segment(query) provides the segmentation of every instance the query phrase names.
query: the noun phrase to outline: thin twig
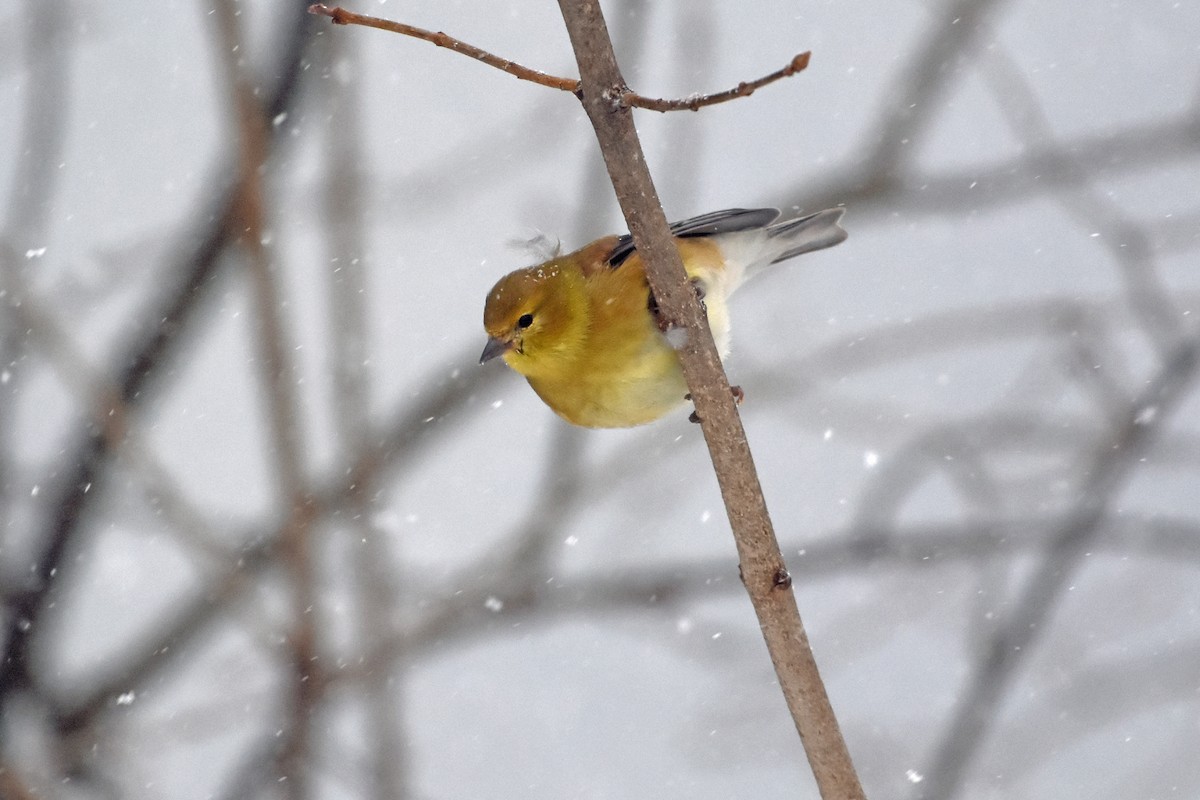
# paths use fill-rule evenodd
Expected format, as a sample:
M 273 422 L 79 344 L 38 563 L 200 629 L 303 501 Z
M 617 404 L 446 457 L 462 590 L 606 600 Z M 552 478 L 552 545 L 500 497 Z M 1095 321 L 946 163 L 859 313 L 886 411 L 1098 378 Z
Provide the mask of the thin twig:
M 340 7 L 332 7 L 322 4 L 314 4 L 309 7 L 309 13 L 330 18 L 334 24 L 365 26 L 417 38 L 472 58 L 521 79 L 543 86 L 580 95 L 580 81 L 548 74 L 500 57 L 441 32 L 435 32 L 402 23 L 348 11 Z M 745 81 L 730 89 L 706 95 L 697 94 L 686 98 L 672 99 L 651 98 L 631 91 L 623 84 L 613 88 L 612 99 L 621 105 L 662 112 L 685 110 L 696 111 L 704 107 L 751 95 L 758 89 L 804 70 L 808 65 L 812 53 L 807 51 L 795 56 L 782 68 L 752 81 Z
M 330 7 L 323 4 L 313 4 L 308 9 L 311 14 L 328 17 L 337 25 L 358 25 L 379 29 L 420 39 L 480 61 L 520 79 L 532 82 L 546 87 L 576 93 L 579 88 L 579 81 L 560 77 L 534 70 L 500 57 L 441 32 L 435 32 L 402 23 L 348 11 L 340 7 Z
M 727 90 L 707 95 L 700 95 L 679 99 L 653 99 L 634 93 L 622 92 L 621 98 L 625 105 L 662 112 L 681 110 L 696 111 L 703 107 L 750 95 L 759 88 L 802 71 L 808 66 L 812 53 L 807 51 L 797 55 L 784 67 L 755 80 L 746 82 L 740 82 L 737 86 Z

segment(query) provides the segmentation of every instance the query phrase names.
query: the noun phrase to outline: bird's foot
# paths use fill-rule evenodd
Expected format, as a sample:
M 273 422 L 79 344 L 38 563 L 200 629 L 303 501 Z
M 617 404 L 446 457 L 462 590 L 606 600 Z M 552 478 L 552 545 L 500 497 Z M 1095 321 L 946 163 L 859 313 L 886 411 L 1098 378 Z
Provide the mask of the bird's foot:
M 739 386 L 735 385 L 730 387 L 733 398 L 736 405 L 740 406 L 743 402 L 745 398 L 745 391 Z M 689 422 L 699 424 L 701 419 L 697 412 L 693 411 L 689 416 Z M 691 392 L 684 395 L 686 401 L 692 400 Z
M 707 308 L 705 302 L 706 294 L 706 290 L 702 282 L 699 278 L 693 277 L 690 281 L 703 314 L 707 317 Z
M 649 291 L 647 307 L 660 331 L 665 334 L 673 327 L 672 323 L 662 315 L 658 302 L 653 293 Z M 705 303 L 706 291 L 703 284 L 699 278 L 691 278 L 690 281 L 702 311 L 707 317 L 707 308 Z

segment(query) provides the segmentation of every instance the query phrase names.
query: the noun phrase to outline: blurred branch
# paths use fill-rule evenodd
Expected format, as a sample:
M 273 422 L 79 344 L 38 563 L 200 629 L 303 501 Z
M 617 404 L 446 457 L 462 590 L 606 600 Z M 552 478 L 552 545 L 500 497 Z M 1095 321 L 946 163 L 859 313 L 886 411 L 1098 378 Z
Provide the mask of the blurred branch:
M 1059 168 L 1064 159 L 1075 158 L 1089 165 L 1090 177 L 1126 173 L 1145 166 L 1188 159 L 1200 152 L 1200 116 L 1191 111 L 1163 121 L 1133 125 L 1115 132 L 1082 135 L 1063 139 L 1061 145 L 1040 143 L 1018 155 L 990 163 L 912 174 L 900 174 L 884 180 L 857 166 L 843 171 L 807 190 L 792 202 L 799 207 L 817 208 L 840 204 L 854 207 L 857 215 L 892 213 L 902 204 L 905 214 L 961 215 L 977 213 L 980 209 L 1018 202 L 1078 185 L 1082 177 Z M 774 194 L 795 194 L 794 179 Z
M 62 700 L 59 726 L 69 730 L 90 723 L 92 717 L 108 708 L 114 696 L 131 689 L 138 689 L 161 673 L 188 650 L 187 645 L 209 630 L 214 621 L 240 599 L 244 590 L 256 584 L 259 574 L 276 562 L 278 545 L 290 520 L 285 519 L 272 528 L 243 537 L 250 544 L 178 606 L 178 611 L 166 622 L 142 637 L 144 645 L 127 650 L 121 664 L 110 667 L 108 675 L 78 701 Z M 396 471 L 416 469 L 439 435 L 451 429 L 435 422 L 471 403 L 477 393 L 500 381 L 501 371 L 471 370 L 436 384 L 436 380 L 446 373 L 439 367 L 436 375 L 420 383 L 436 385 L 438 390 L 431 396 L 395 412 L 391 421 L 367 435 L 368 450 L 358 454 L 349 476 L 340 470 L 320 491 L 312 493 L 311 508 L 327 517 L 349 506 L 358 486 L 374 485 L 385 469 L 391 469 L 390 479 L 399 480 Z M 475 362 L 475 347 L 463 352 L 463 363 Z
M 1062 165 L 1073 160 L 1088 165 L 1093 176 L 1186 156 L 1200 151 L 1200 104 L 1167 122 L 1134 125 L 1116 133 L 1092 134 L 1065 141 L 1060 148 L 1040 143 L 1011 159 L 992 165 L 979 165 L 940 174 L 910 174 L 908 168 L 918 151 L 921 137 L 933 121 L 938 99 L 963 72 L 960 67 L 978 45 L 979 37 L 990 32 L 988 21 L 1003 0 L 950 0 L 937 14 L 908 65 L 898 71 L 894 87 L 885 93 L 884 109 L 864 139 L 867 156 L 856 158 L 856 165 L 806 191 L 792 203 L 799 208 L 822 208 L 840 204 L 854 207 L 857 215 L 871 211 L 893 211 L 901 198 L 905 211 L 949 214 L 974 213 L 982 206 L 1017 200 L 1077 183 L 1082 177 L 1076 172 L 1062 170 Z M 791 185 L 771 196 L 796 192 Z
M 66 556 L 92 504 L 102 495 L 114 442 L 89 419 L 70 437 L 62 457 L 62 476 L 47 493 L 52 511 L 38 537 L 42 549 L 31 570 L 32 584 L 12 600 L 4 637 L 5 649 L 0 665 L 0 706 L 30 682 L 30 641 L 43 630 L 37 622 L 50 604 L 55 584 L 63 579 Z M 178 263 L 163 270 L 162 274 L 179 276 L 177 283 L 155 306 L 141 317 L 147 324 L 142 336 L 113 361 L 115 377 L 111 383 L 119 388 L 121 402 L 128 408 L 139 408 L 153 396 L 153 383 L 195 319 L 195 313 L 213 285 L 225 248 L 241 234 L 236 211 L 239 189 L 232 185 L 223 191 L 212 191 L 220 197 L 212 213 L 195 215 L 205 221 L 195 237 L 199 242 Z M 272 73 L 280 76 L 268 94 L 264 112 L 271 118 L 281 113 L 296 100 L 297 81 L 302 73 L 302 55 L 309 32 L 304 20 L 298 19 Z M 226 184 L 229 180 L 224 170 L 217 184 Z M 101 401 L 87 403 L 96 408 Z
M 440 589 L 424 588 L 419 592 L 430 612 L 407 627 L 395 640 L 380 639 L 363 659 L 329 675 L 336 684 L 366 678 L 393 654 L 403 652 L 411 659 L 428 658 L 482 633 L 500 637 L 527 629 L 512 623 L 551 624 L 568 616 L 650 610 L 665 612 L 686 603 L 742 591 L 726 558 L 718 557 L 659 565 L 565 574 L 550 564 L 530 570 L 510 559 L 519 551 L 503 547 L 439 583 Z M 968 522 L 858 527 L 824 533 L 810 541 L 787 543 L 784 550 L 802 554 L 793 561 L 792 575 L 812 587 L 880 565 L 927 572 L 960 564 L 985 566 L 1000 559 L 1042 551 L 1050 537 L 1068 521 L 1069 514 L 1004 516 Z M 1122 514 L 1101 519 L 1095 550 L 1116 557 L 1135 555 L 1173 563 L 1181 560 L 1200 568 L 1200 524 L 1190 519 Z M 576 512 L 573 500 L 561 514 L 566 518 Z M 495 581 L 480 580 L 483 575 L 501 576 Z M 510 582 L 515 571 L 523 576 L 518 582 Z M 521 586 L 538 587 L 537 591 L 521 590 Z
M 552 476 L 563 467 L 560 456 L 549 458 L 546 489 L 537 494 L 543 499 L 513 530 L 525 543 L 512 546 L 508 535 L 496 552 L 441 582 L 444 592 L 425 587 L 413 588 L 430 613 L 391 638 L 380 632 L 371 650 L 350 666 L 326 674 L 337 685 L 388 670 L 387 663 L 402 653 L 409 660 L 422 658 L 480 631 L 493 629 L 498 618 L 510 622 L 514 616 L 547 620 L 570 614 L 638 608 L 665 609 L 689 597 L 711 597 L 714 592 L 732 592 L 735 586 L 725 558 L 608 574 L 592 573 L 563 577 L 555 565 L 530 555 L 553 540 L 537 532 L 555 529 L 575 514 L 585 495 L 570 492 L 571 487 L 598 486 L 585 475 L 563 470 L 561 482 Z M 816 583 L 880 563 L 929 569 L 961 561 L 987 563 L 1004 554 L 1018 554 L 1042 547 L 1048 534 L 1065 524 L 1062 516 L 996 518 L 963 524 L 861 527 L 820 535 L 804 543 L 803 556 L 791 567 L 795 576 Z M 141 649 L 82 700 L 63 713 L 60 725 L 68 730 L 92 723 L 91 717 L 115 708 L 114 697 L 129 690 L 139 691 L 190 649 L 190 643 L 209 628 L 215 616 L 229 609 L 256 580 L 255 576 L 272 563 L 271 535 L 249 550 L 215 582 L 202 588 L 159 633 L 147 636 Z M 1102 520 L 1096 548 L 1112 553 L 1200 563 L 1200 527 L 1190 520 L 1164 518 L 1157 514 L 1141 517 L 1127 513 Z M 590 472 L 610 475 L 615 465 L 646 463 L 621 450 Z M 500 615 L 486 606 L 492 596 L 504 602 Z M 569 437 L 554 445 L 558 453 L 570 452 Z M 480 580 L 484 575 L 503 575 L 499 582 Z M 513 630 L 506 624 L 496 631 Z
M 26 102 L 20 113 L 21 134 L 10 161 L 14 174 L 4 210 L 4 231 L 0 237 L 12 251 L 11 258 L 30 247 L 39 247 L 52 213 L 51 201 L 57 190 L 61 176 L 60 161 L 66 137 L 66 121 L 71 111 L 69 85 L 72 49 L 70 39 L 69 4 L 63 0 L 39 0 L 28 4 L 18 16 L 25 24 L 24 53 L 29 77 L 23 93 Z
M 693 0 L 670 7 L 675 18 L 673 35 L 676 41 L 688 43 L 674 53 L 671 62 L 673 85 L 686 85 L 691 82 L 702 83 L 709 80 L 716 64 L 710 55 L 719 50 L 723 32 L 717 3 L 708 0 Z M 673 207 L 672 198 L 689 198 L 689 203 L 679 205 L 690 207 L 692 198 L 700 196 L 704 173 L 695 166 L 703 162 L 711 131 L 710 126 L 698 124 L 687 116 L 673 115 L 668 121 L 663 133 L 665 141 L 671 142 L 659 170 L 664 182 L 661 191 L 668 207 Z M 613 38 L 615 43 L 623 43 L 625 39 L 618 30 Z M 589 241 L 592 237 L 579 236 L 575 241 Z M 622 56 L 621 63 L 626 64 L 626 58 Z
M 1194 379 L 1200 357 L 1200 340 L 1193 337 L 1178 344 L 1159 372 L 1130 406 L 1122 423 L 1107 439 L 1097 443 L 1074 509 L 1051 536 L 1043 562 L 1027 582 L 1007 617 L 994 635 L 958 704 L 953 720 L 944 735 L 917 795 L 925 800 L 945 800 L 954 796 L 964 779 L 1016 671 L 1045 629 L 1062 591 L 1100 531 L 1101 522 L 1124 481 L 1166 423 L 1171 412 L 1180 405 Z
M 577 473 L 561 461 L 573 448 L 569 429 L 564 429 L 549 458 L 542 498 L 502 541 L 496 551 L 438 584 L 448 588 L 414 587 L 413 592 L 431 612 L 393 636 L 378 632 L 370 652 L 327 677 L 337 684 L 388 671 L 388 662 L 401 655 L 412 661 L 494 624 L 499 615 L 485 606 L 488 598 L 501 599 L 503 620 L 514 616 L 550 618 L 596 610 L 668 606 L 673 601 L 733 591 L 735 582 L 719 580 L 730 572 L 726 558 L 616 573 L 563 576 L 553 563 L 544 561 L 545 546 L 555 541 L 544 533 L 560 529 L 588 496 L 571 489 L 599 485 L 588 474 L 611 474 L 616 465 L 647 463 L 622 449 L 587 473 Z M 966 523 L 909 526 L 861 525 L 812 537 L 792 567 L 793 576 L 817 583 L 877 562 L 930 569 L 960 561 L 985 563 L 999 555 L 1024 553 L 1043 546 L 1048 533 L 1062 526 L 1063 516 L 1001 517 Z M 145 643 L 122 669 L 114 669 L 105 681 L 63 714 L 62 726 L 71 729 L 86 723 L 96 714 L 114 708 L 114 698 L 123 692 L 141 689 L 190 649 L 189 644 L 208 629 L 216 615 L 227 611 L 256 580 L 255 576 L 272 563 L 274 534 L 244 553 L 238 563 L 196 594 L 160 632 L 144 637 Z M 1104 518 L 1096 547 L 1111 553 L 1200 563 L 1200 528 L 1190 520 L 1126 514 Z M 794 551 L 802 543 L 791 543 L 785 550 Z M 499 580 L 482 580 L 485 575 L 501 576 Z
M 122 398 L 119 388 L 97 373 L 63 326 L 28 286 L 23 277 L 18 275 L 9 284 L 23 300 L 11 309 L 14 318 L 24 330 L 27 342 L 43 352 L 50 367 L 73 396 L 97 400 L 99 404 L 87 411 L 98 434 L 106 440 L 107 446 L 135 470 L 150 503 L 171 523 L 166 529 L 180 534 L 179 539 L 186 547 L 209 558 L 225 559 L 230 554 L 198 509 L 189 499 L 151 448 L 146 446 L 130 425 L 131 410 Z
M 23 780 L 9 763 L 3 761 L 0 765 L 0 796 L 9 800 L 43 800 L 46 796 L 41 791 L 36 791 Z
M 937 99 L 946 91 L 958 74 L 959 61 L 968 57 L 986 27 L 982 24 L 1001 2 L 997 0 L 950 0 L 937 12 L 926 34 L 919 38 L 923 45 L 906 66 L 899 69 L 892 87 L 884 93 L 883 112 L 866 138 L 868 153 L 864 170 L 868 182 L 875 187 L 887 186 L 899 176 L 903 162 L 916 152 L 918 141 L 932 122 Z
M 25 297 L 25 279 L 33 254 L 44 254 L 53 208 L 51 204 L 60 183 L 62 155 L 71 108 L 69 86 L 72 49 L 69 40 L 70 24 L 65 0 L 47 0 L 28 4 L 19 15 L 23 26 L 12 26 L 22 34 L 23 45 L 20 49 L 28 76 L 24 89 L 24 106 L 18 109 L 19 137 L 11 149 L 12 181 L 4 201 L 3 218 L 0 222 L 0 309 L 9 313 L 0 314 L 0 436 L 0 505 L 13 515 L 18 505 L 17 449 L 13 444 L 17 428 L 14 418 L 18 395 L 25 387 L 25 370 L 22 364 L 28 352 L 28 336 L 19 319 Z M 5 563 L 14 555 L 5 552 Z
M 1041 632 L 1089 544 L 1096 538 L 1100 521 L 1127 474 L 1132 470 L 1170 409 L 1179 404 L 1194 376 L 1200 343 L 1193 339 L 1180 342 L 1182 325 L 1164 288 L 1157 281 L 1144 233 L 1124 218 L 1124 212 L 1090 187 L 1090 175 L 1076 155 L 1067 152 L 1052 167 L 1069 178 L 1080 190 L 1075 196 L 1060 196 L 1061 202 L 1091 230 L 1107 227 L 1106 244 L 1123 272 L 1132 311 L 1167 362 L 1147 390 L 1129 404 L 1111 434 L 1097 443 L 1075 510 L 1055 534 L 1045 558 L 1016 601 L 1016 607 L 991 638 L 928 771 L 929 779 L 917 795 L 932 800 L 946 800 L 956 794 L 996 717 L 1008 684 Z M 1020 71 L 999 53 L 992 53 L 987 74 L 995 85 L 998 102 L 1017 136 L 1028 145 L 1055 140 L 1048 120 Z M 1104 396 L 1115 399 L 1107 389 Z
M 986 565 L 1000 556 L 1014 556 L 1041 549 L 1065 516 L 1058 516 L 997 518 L 973 522 L 874 528 L 852 528 L 803 542 L 802 556 L 794 560 L 793 576 L 817 584 L 881 564 L 928 571 L 960 563 Z M 670 607 L 683 601 L 709 598 L 715 593 L 734 593 L 737 589 L 725 559 L 713 559 L 605 573 L 589 573 L 555 578 L 553 590 L 506 605 L 502 613 L 508 625 L 516 618 L 557 619 L 564 615 L 604 611 Z M 1095 543 L 1100 550 L 1118 557 L 1134 553 L 1170 561 L 1184 559 L 1200 567 L 1200 524 L 1185 519 L 1165 520 L 1153 515 L 1131 519 L 1114 515 L 1102 521 L 1102 531 Z M 440 627 L 436 636 L 417 638 L 427 647 L 445 647 L 474 634 L 496 617 L 480 603 L 472 604 L 472 612 L 454 620 L 454 624 Z M 797 542 L 784 549 L 795 551 Z
M 1027 700 L 1016 713 L 1005 714 L 998 732 L 1009 744 L 995 773 L 1005 778 L 993 784 L 994 790 L 1008 796 L 1021 796 L 1011 785 L 1026 778 L 1059 754 L 1062 742 L 1082 741 L 1092 730 L 1118 727 L 1140 715 L 1151 715 L 1162 722 L 1175 716 L 1183 726 L 1195 727 L 1188 714 L 1176 712 L 1182 705 L 1194 702 L 1197 673 L 1200 662 L 1200 639 L 1181 637 L 1162 650 L 1121 647 L 1121 654 L 1081 660 L 1069 670 L 1055 670 L 1037 690 L 1036 699 Z M 1163 729 L 1163 741 L 1177 740 L 1189 750 L 1184 763 L 1190 763 L 1195 742 L 1187 736 L 1172 736 Z M 1156 796 L 1144 784 L 1139 790 L 1121 791 L 1115 788 L 1112 797 Z M 1173 761 L 1162 749 L 1156 748 L 1156 772 Z M 1181 797 L 1197 795 L 1181 786 L 1178 793 Z M 1130 630 L 1130 638 L 1136 640 L 1144 631 Z M 1172 776 L 1172 784 L 1181 776 Z
M 838 337 L 822 343 L 797 360 L 793 372 L 805 375 L 819 375 L 821 381 L 828 382 L 848 375 L 884 367 L 902 360 L 919 358 L 972 346 L 985 347 L 1000 341 L 1041 336 L 1073 337 L 1081 331 L 1110 330 L 1119 323 L 1129 323 L 1128 313 L 1121 303 L 1110 300 L 1089 300 L 1052 297 L 993 303 L 987 306 L 972 306 L 933 311 L 920 317 L 883 324 Z M 1180 292 L 1176 297 L 1189 302 L 1200 302 L 1200 292 Z
M 1112 430 L 1113 420 L 1094 413 L 1080 414 L 1063 410 L 1044 415 L 1037 404 L 1025 401 L 1006 411 L 971 410 L 960 414 L 949 408 L 934 412 L 945 417 L 944 427 L 958 426 L 968 431 L 974 426 L 980 427 L 985 438 L 997 436 L 993 431 L 1012 431 L 1009 439 L 993 438 L 991 443 L 996 449 L 993 457 L 1006 455 L 1022 462 L 1024 456 L 1046 459 L 1040 468 L 1033 467 L 1005 477 L 1010 496 L 1014 488 L 1039 494 L 1055 488 L 1046 482 L 1048 473 L 1060 466 L 1063 458 L 1077 456 Z M 915 433 L 904 424 L 912 421 L 911 404 L 858 399 L 851 392 L 830 390 L 804 395 L 801 387 L 793 394 L 783 382 L 764 394 L 764 389 L 756 391 L 755 398 L 766 397 L 771 403 L 794 401 L 787 411 L 766 410 L 763 416 L 822 437 L 828 431 L 830 436 L 871 448 L 905 447 Z M 1200 469 L 1200 434 L 1182 429 L 1157 444 L 1152 465 L 1168 475 L 1170 471 Z M 748 382 L 764 383 L 773 377 L 769 371 L 750 373 Z M 1048 395 L 1041 398 L 1043 405 L 1056 399 Z
M 418 162 L 406 163 L 402 175 L 381 176 L 384 187 L 377 202 L 365 210 L 369 219 L 387 219 L 392 226 L 400 219 L 420 226 L 423 218 L 440 216 L 443 209 L 461 203 L 494 185 L 518 179 L 526 168 L 519 160 L 506 158 L 518 141 L 548 160 L 571 149 L 571 140 L 558 134 L 559 126 L 546 123 L 564 112 L 552 102 L 553 95 L 543 94 L 539 100 L 519 109 L 511 109 L 510 116 L 497 119 L 495 125 L 447 133 L 463 137 L 450 152 L 441 157 L 428 157 Z M 446 181 L 444 176 L 461 166 L 462 153 L 470 153 L 491 168 L 473 175 L 471 181 Z M 407 202 L 412 197 L 422 198 L 422 203 Z M 380 175 L 372 173 L 371 178 L 380 182 Z
M 271 731 L 257 741 L 246 746 L 224 789 L 218 796 L 221 800 L 249 800 L 257 795 L 258 788 L 273 777 L 269 766 L 273 761 L 279 747 L 275 732 Z
M 543 595 L 547 576 L 552 574 L 549 549 L 556 540 L 553 535 L 578 511 L 578 505 L 585 496 L 584 489 L 592 484 L 581 472 L 580 458 L 582 439 L 580 431 L 561 425 L 554 434 L 537 498 L 524 517 L 501 542 L 495 552 L 483 557 L 444 583 L 445 589 L 435 601 L 426 604 L 434 610 L 395 637 L 379 639 L 354 667 L 337 673 L 336 680 L 356 679 L 386 669 L 386 664 L 402 653 L 415 653 L 427 648 L 447 631 L 484 609 L 494 617 L 494 610 L 511 604 L 532 605 Z M 483 581 L 482 575 L 499 575 L 499 581 Z
M 363 173 L 361 96 L 352 80 L 326 82 L 329 122 L 325 132 L 326 171 L 323 198 L 328 234 L 328 292 L 330 321 L 330 373 L 339 463 L 347 475 L 354 473 L 354 460 L 369 449 L 371 381 L 367 318 L 369 239 L 364 226 L 366 177 Z M 395 611 L 402 603 L 391 539 L 371 524 L 377 482 L 374 473 L 347 487 L 349 495 L 339 526 L 350 550 L 360 608 L 357 638 L 364 642 L 393 635 Z M 368 794 L 378 800 L 398 800 L 410 796 L 407 742 L 402 718 L 405 687 L 404 675 L 388 666 L 367 677 L 361 702 L 367 728 L 365 736 Z M 362 59 L 352 37 L 326 36 L 319 52 L 329 73 L 356 75 L 362 70 Z M 321 766 L 324 774 L 344 760 L 325 758 Z
M 1023 427 L 1025 418 L 1012 420 L 997 419 L 972 420 L 932 426 L 911 439 L 869 478 L 857 504 L 857 511 L 851 524 L 852 529 L 869 531 L 885 529 L 889 520 L 899 520 L 902 506 L 916 488 L 937 472 L 945 475 L 960 496 L 993 515 L 999 516 L 1003 511 L 1003 497 L 998 480 L 987 461 L 988 454 L 996 445 L 1010 440 L 1013 427 Z
M 342 8 L 315 4 L 309 7 L 309 13 L 328 17 L 337 25 L 361 25 L 417 38 L 473 58 L 516 77 L 542 86 L 581 95 L 581 81 L 550 75 L 499 57 L 441 32 L 433 32 L 410 25 L 347 11 Z M 707 95 L 695 95 L 679 99 L 654 99 L 632 92 L 622 83 L 609 88 L 608 100 L 619 105 L 663 112 L 683 110 L 696 111 L 704 107 L 751 95 L 758 89 L 804 70 L 808 66 L 811 52 L 797 54 L 786 66 L 755 80 L 741 82 L 731 89 Z
M 306 482 L 300 407 L 291 355 L 295 350 L 281 317 L 282 299 L 276 269 L 266 247 L 266 211 L 262 176 L 268 155 L 270 122 L 241 66 L 242 37 L 235 0 L 215 0 L 218 55 L 236 117 L 239 195 L 234 205 L 239 233 L 236 242 L 248 257 L 254 307 L 258 325 L 254 333 L 267 401 L 268 421 L 278 487 L 287 515 L 277 550 L 290 583 L 291 617 L 286 639 L 291 664 L 289 717 L 274 760 L 286 796 L 302 800 L 312 795 L 311 755 L 313 730 L 320 690 L 315 580 L 309 540 L 314 514 Z
M 1068 148 L 1059 147 L 1054 162 L 1042 161 L 1040 166 L 1065 176 L 1075 189 L 1073 193 L 1060 192 L 1059 199 L 1062 205 L 1080 221 L 1085 233 L 1099 240 L 1119 267 L 1133 313 L 1160 353 L 1164 356 L 1178 339 L 1182 328 L 1178 311 L 1155 269 L 1147 235 L 1129 218 L 1125 209 L 1094 188 L 1086 163 Z M 997 106 L 1027 150 L 1056 141 L 1056 136 L 1042 106 L 1019 66 L 999 47 L 991 49 L 983 63 L 985 75 L 992 84 Z
M 58 700 L 55 712 L 56 728 L 69 733 L 94 724 L 97 716 L 113 708 L 117 696 L 129 691 L 140 691 L 181 659 L 190 655 L 188 645 L 207 633 L 221 614 L 228 612 L 246 589 L 252 586 L 257 575 L 275 562 L 276 552 L 273 542 L 265 542 L 246 550 L 223 571 L 201 586 L 190 599 L 179 602 L 170 618 L 142 637 L 141 644 L 124 649 L 121 664 L 110 667 L 98 677 L 93 677 L 95 684 L 79 697 Z
M 428 376 L 411 382 L 420 389 L 411 403 L 405 403 L 392 412 L 390 419 L 367 436 L 366 449 L 356 455 L 348 473 L 338 473 L 322 481 L 312 495 L 314 504 L 327 512 L 342 509 L 359 485 L 372 485 L 386 477 L 394 481 L 421 465 L 423 456 L 447 434 L 459 430 L 451 427 L 456 415 L 476 402 L 478 395 L 511 378 L 502 371 L 452 368 L 448 376 L 445 366 L 438 366 Z M 474 365 L 477 361 L 476 346 L 453 360 L 454 364 Z

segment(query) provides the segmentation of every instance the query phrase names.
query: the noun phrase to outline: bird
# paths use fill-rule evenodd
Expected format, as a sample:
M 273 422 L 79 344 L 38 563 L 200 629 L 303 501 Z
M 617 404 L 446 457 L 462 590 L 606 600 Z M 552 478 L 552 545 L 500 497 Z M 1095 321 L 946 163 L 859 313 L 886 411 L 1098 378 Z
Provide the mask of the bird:
M 683 404 L 690 397 L 669 329 L 659 318 L 642 259 L 629 234 L 605 236 L 575 251 L 504 275 L 487 294 L 483 317 L 487 340 L 479 364 L 500 358 L 524 378 L 545 404 L 571 424 L 591 428 L 626 428 L 654 422 Z M 670 225 L 675 245 L 703 307 L 720 355 L 728 354 L 730 335 L 728 299 L 742 284 L 768 266 L 843 242 L 848 234 L 839 224 L 845 209 L 834 208 L 780 221 L 777 208 L 732 208 L 686 219 Z

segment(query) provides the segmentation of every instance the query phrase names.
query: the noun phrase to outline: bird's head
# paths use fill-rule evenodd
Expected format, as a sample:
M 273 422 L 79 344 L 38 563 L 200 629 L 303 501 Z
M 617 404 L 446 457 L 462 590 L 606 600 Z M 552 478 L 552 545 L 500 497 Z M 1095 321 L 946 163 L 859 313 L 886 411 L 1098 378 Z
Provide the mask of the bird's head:
M 571 271 L 559 263 L 549 263 L 516 271 L 502 278 L 488 294 L 484 311 L 484 328 L 489 338 L 480 359 L 482 364 L 500 355 L 514 370 L 526 375 L 544 372 L 573 355 L 572 349 L 582 340 L 587 324 L 586 300 L 580 280 L 573 280 Z

